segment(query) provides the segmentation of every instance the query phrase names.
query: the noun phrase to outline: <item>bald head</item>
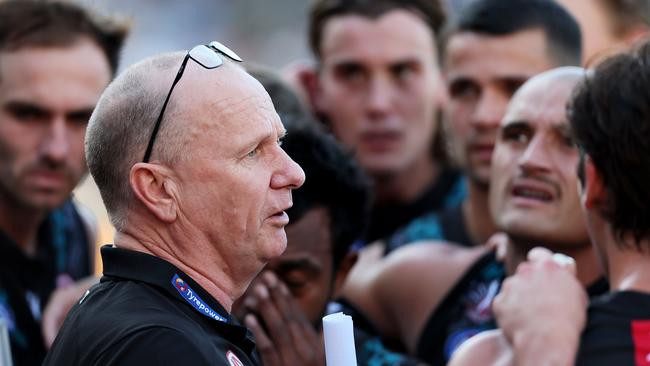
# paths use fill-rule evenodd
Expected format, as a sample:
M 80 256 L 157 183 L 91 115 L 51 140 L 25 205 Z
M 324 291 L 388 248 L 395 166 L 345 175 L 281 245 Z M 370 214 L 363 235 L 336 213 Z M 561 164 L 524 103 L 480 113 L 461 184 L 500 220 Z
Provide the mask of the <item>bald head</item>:
M 491 213 L 498 228 L 507 233 L 519 243 L 545 243 L 558 251 L 564 247 L 590 245 L 583 216 L 580 209 L 576 171 L 579 155 L 573 141 L 567 119 L 566 108 L 574 87 L 585 77 L 585 70 L 577 67 L 565 67 L 545 72 L 532 78 L 523 85 L 513 97 L 504 118 L 501 123 L 493 156 L 489 200 Z
M 549 118 L 554 118 L 559 121 L 566 121 L 565 108 L 573 89 L 586 76 L 586 70 L 580 67 L 569 66 L 554 69 L 541 73 L 530 79 L 516 92 L 511 100 L 502 124 L 513 119 L 519 119 L 522 114 L 532 118 L 545 115 Z
M 90 172 L 98 186 L 114 226 L 119 230 L 124 227 L 126 210 L 133 197 L 129 184 L 129 174 L 131 167 L 142 159 L 156 119 L 161 109 L 166 96 L 185 54 L 180 52 L 154 56 L 131 66 L 115 79 L 103 93 L 89 122 L 86 137 L 86 157 Z M 220 88 L 221 84 L 237 83 L 247 79 L 254 80 L 239 67 L 224 57 L 224 64 L 216 70 L 205 69 L 193 62 L 189 61 L 182 79 L 174 90 L 166 109 L 151 157 L 151 161 L 166 164 L 171 164 L 189 155 L 183 151 L 190 143 L 190 132 L 196 127 L 192 122 L 200 119 L 197 106 L 206 101 L 199 98 L 189 96 L 188 92 L 209 88 L 228 89 Z M 227 92 L 216 93 L 227 99 Z M 218 97 L 212 100 L 216 103 L 220 101 Z

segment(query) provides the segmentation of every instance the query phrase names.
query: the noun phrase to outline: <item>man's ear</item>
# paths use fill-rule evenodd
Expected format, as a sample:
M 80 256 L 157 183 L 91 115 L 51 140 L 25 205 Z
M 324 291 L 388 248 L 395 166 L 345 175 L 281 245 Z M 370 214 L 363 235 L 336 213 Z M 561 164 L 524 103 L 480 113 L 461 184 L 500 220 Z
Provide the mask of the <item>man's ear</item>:
M 304 60 L 298 60 L 285 67 L 281 72 L 282 78 L 293 88 L 296 93 L 307 105 L 314 113 L 316 110 L 315 105 L 316 91 L 318 84 L 317 66 L 313 62 Z
M 354 265 L 356 264 L 358 258 L 358 254 L 355 250 L 355 252 L 349 252 L 343 259 L 335 276 L 332 297 L 332 299 L 338 299 L 341 295 L 341 291 L 349 273 Z
M 316 116 L 320 116 L 326 114 L 328 108 L 324 96 L 322 88 L 322 82 L 319 76 L 319 70 L 315 67 L 309 70 L 304 70 L 301 76 L 301 82 L 307 95 L 310 106 L 313 112 Z
M 167 168 L 161 165 L 145 163 L 137 163 L 130 169 L 129 180 L 130 186 L 138 200 L 156 217 L 160 220 L 166 223 L 172 223 L 177 217 L 176 186 L 171 178 L 171 171 Z
M 628 45 L 633 45 L 650 36 L 650 27 L 640 23 L 627 30 L 623 36 L 623 41 Z
M 602 176 L 598 169 L 594 164 L 590 157 L 587 154 L 584 159 L 584 165 L 585 183 L 583 189 L 583 194 L 582 198 L 584 207 L 591 210 L 599 210 L 605 208 L 606 202 L 606 192 Z

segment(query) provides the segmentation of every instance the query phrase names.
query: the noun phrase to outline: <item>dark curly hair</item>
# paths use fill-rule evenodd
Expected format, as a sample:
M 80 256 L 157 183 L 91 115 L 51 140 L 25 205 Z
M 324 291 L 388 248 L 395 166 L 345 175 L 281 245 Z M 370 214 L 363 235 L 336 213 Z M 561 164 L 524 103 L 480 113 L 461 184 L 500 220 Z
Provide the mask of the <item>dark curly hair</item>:
M 631 52 L 618 55 L 606 60 L 576 88 L 568 109 L 569 120 L 577 142 L 583 153 L 589 156 L 602 176 L 607 194 L 607 203 L 601 214 L 612 224 L 618 244 L 622 245 L 624 235 L 633 234 L 638 250 L 649 249 L 640 247 L 641 240 L 650 236 L 650 153 L 650 43 L 644 43 Z M 582 160 L 580 170 L 585 170 Z
M 368 181 L 357 164 L 353 160 L 352 156 L 344 151 L 332 136 L 314 127 L 308 127 L 292 128 L 288 127 L 288 134 L 283 141 L 283 147 L 289 156 L 302 167 L 306 176 L 305 183 L 299 188 L 293 191 L 293 206 L 287 212 L 292 222 L 296 222 L 312 208 L 323 207 L 327 209 L 330 219 L 334 270 L 337 269 L 355 241 L 361 238 L 367 225 L 369 215 L 370 193 Z

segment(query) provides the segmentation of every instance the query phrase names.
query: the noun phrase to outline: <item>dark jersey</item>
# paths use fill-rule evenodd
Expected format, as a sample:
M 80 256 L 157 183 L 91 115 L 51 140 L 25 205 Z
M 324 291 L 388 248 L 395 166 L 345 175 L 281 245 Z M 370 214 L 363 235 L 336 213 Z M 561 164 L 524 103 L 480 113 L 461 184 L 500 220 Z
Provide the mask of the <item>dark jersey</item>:
M 576 361 L 577 366 L 598 366 L 603 365 L 628 366 L 650 366 L 650 294 L 630 291 L 620 291 L 606 294 L 591 301 L 589 308 L 587 325 L 582 335 L 579 352 Z
M 70 312 L 43 365 L 231 365 L 243 366 L 260 364 L 252 337 L 245 327 L 240 326 L 211 295 L 190 277 L 171 264 L 159 258 L 143 253 L 107 246 L 101 250 L 105 274 L 98 285 L 93 286 Z
M 457 283 L 434 311 L 425 326 L 419 339 L 415 356 L 433 365 L 446 365 L 457 348 L 469 338 L 481 332 L 497 328 L 492 309 L 492 301 L 499 291 L 506 274 L 503 264 L 497 260 L 494 252 L 489 252 L 475 262 Z M 590 296 L 600 296 L 608 290 L 607 282 L 603 277 L 587 288 Z
M 416 351 L 417 357 L 433 365 L 445 365 L 449 360 L 453 352 L 465 341 L 471 337 L 483 331 L 497 328 L 491 308 L 492 301 L 499 291 L 502 282 L 506 274 L 502 263 L 497 260 L 494 252 L 489 252 L 474 263 L 435 310 L 426 324 L 420 337 Z
M 364 242 L 369 243 L 379 239 L 386 238 L 393 234 L 396 230 L 417 218 L 428 213 L 437 211 L 444 208 L 454 206 L 463 200 L 465 196 L 465 187 L 464 180 L 459 172 L 449 169 L 444 169 L 441 172 L 435 184 L 422 194 L 423 195 L 413 202 L 408 204 L 390 204 L 376 205 L 371 212 L 370 222 Z
M 52 292 L 59 286 L 65 286 L 91 274 L 91 256 L 87 230 L 83 222 L 71 201 L 67 201 L 62 207 L 53 211 L 41 225 L 38 232 L 36 254 L 32 257 L 27 257 L 14 241 L 5 234 L 0 231 L 0 316 L 8 326 L 13 359 L 15 365 L 41 365 L 46 352 L 41 331 L 41 314 Z
M 400 247 L 417 241 L 426 240 L 438 240 L 469 247 L 474 245 L 468 232 L 462 210 L 462 201 L 454 205 L 441 210 L 432 212 L 417 218 L 398 230 L 392 235 L 386 239 L 385 255 Z

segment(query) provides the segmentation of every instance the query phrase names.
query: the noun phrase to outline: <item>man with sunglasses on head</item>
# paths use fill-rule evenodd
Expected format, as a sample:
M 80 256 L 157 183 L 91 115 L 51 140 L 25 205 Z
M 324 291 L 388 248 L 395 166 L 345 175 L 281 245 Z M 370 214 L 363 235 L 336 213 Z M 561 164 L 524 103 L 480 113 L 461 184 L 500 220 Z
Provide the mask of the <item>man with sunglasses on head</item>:
M 251 334 L 230 315 L 233 302 L 243 294 L 251 281 L 267 261 L 280 255 L 286 246 L 287 209 L 292 206 L 291 190 L 302 185 L 305 173 L 279 146 L 285 130 L 265 89 L 236 63 L 242 60 L 219 42 L 194 48 L 185 55 L 178 53 L 158 55 L 131 66 L 107 88 L 91 117 L 86 137 L 86 155 L 90 171 L 97 184 L 116 232 L 113 245 L 102 247 L 104 274 L 99 284 L 91 289 L 71 311 L 45 361 L 45 365 L 178 364 L 215 365 L 259 365 Z
M 7 1 L 0 3 L 0 319 L 8 328 L 13 363 L 17 365 L 40 365 L 45 357 L 48 340 L 52 338 L 67 310 L 94 282 L 92 264 L 95 252 L 95 220 L 71 199 L 71 192 L 86 173 L 83 142 L 88 119 L 100 95 L 114 74 L 127 28 L 115 19 L 99 18 L 75 4 L 48 1 Z

